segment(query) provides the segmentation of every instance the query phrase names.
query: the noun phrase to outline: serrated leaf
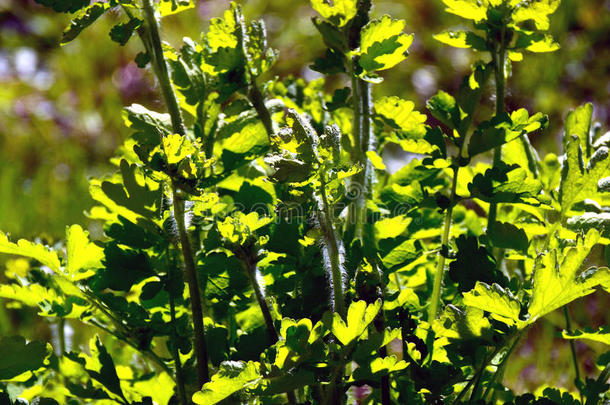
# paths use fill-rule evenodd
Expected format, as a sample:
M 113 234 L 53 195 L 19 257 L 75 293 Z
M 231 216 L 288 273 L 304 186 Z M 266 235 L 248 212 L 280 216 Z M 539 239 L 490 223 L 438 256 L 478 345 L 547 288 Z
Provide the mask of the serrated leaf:
M 537 259 L 537 265 L 533 277 L 533 287 L 532 296 L 529 307 L 530 321 L 531 322 L 567 304 L 576 299 L 589 294 L 593 292 L 595 287 L 601 284 L 606 284 L 610 282 L 610 271 L 606 268 L 592 268 L 584 271 L 580 268 L 593 247 L 599 240 L 599 233 L 594 230 L 590 230 L 584 239 L 579 238 L 576 246 L 568 248 L 562 251 L 552 250 Z
M 443 3 L 447 6 L 446 11 L 464 18 L 476 21 L 480 21 L 485 19 L 487 15 L 487 8 L 482 2 L 475 0 L 443 0 Z
M 531 20 L 535 23 L 537 29 L 542 30 L 547 30 L 549 27 L 549 15 L 555 12 L 560 3 L 560 0 L 537 0 L 533 1 L 521 1 L 513 11 L 511 15 L 512 22 L 516 24 Z
M 466 340 L 479 338 L 480 339 L 489 339 L 491 335 L 491 325 L 489 321 L 483 314 L 483 310 L 473 307 L 468 307 L 464 310 L 452 305 L 448 305 L 438 319 L 434 321 L 433 328 L 437 336 L 441 336 L 450 339 L 455 339 Z
M 398 371 L 404 370 L 409 364 L 403 360 L 398 360 L 393 354 L 392 356 L 382 357 L 378 357 L 367 363 L 359 366 L 353 373 L 352 379 L 357 380 L 370 379 L 372 380 L 389 374 Z
M 519 250 L 526 253 L 529 245 L 528 237 L 524 230 L 519 228 L 512 224 L 501 222 L 497 222 L 488 228 L 488 236 L 493 245 L 498 248 Z
M 475 236 L 460 235 L 455 242 L 458 249 L 456 259 L 449 264 L 449 275 L 452 280 L 458 284 L 458 289 L 463 292 L 471 290 L 477 282 L 481 281 L 489 284 L 496 283 L 504 284 L 504 279 L 502 273 L 497 270 L 494 258 L 484 246 L 480 246 Z
M 85 29 L 92 24 L 110 8 L 109 3 L 97 2 L 85 9 L 81 10 L 75 15 L 70 24 L 62 34 L 61 44 L 65 44 L 73 40 Z
M 459 48 L 472 48 L 476 50 L 483 51 L 487 50 L 485 39 L 469 31 L 447 31 L 434 35 L 433 38 L 442 43 Z
M 384 266 L 390 269 L 397 266 L 403 266 L 414 260 L 419 256 L 420 252 L 414 240 L 407 240 L 391 250 L 388 254 L 383 257 L 382 262 Z
M 497 319 L 510 325 L 522 323 L 519 318 L 521 308 L 519 301 L 514 297 L 510 291 L 504 289 L 496 283 L 491 285 L 481 282 L 477 282 L 474 288 L 463 295 L 463 301 L 466 306 L 477 308 L 490 313 Z
M 426 134 L 426 128 L 425 126 L 426 116 L 418 111 L 414 110 L 415 106 L 413 102 L 393 96 L 391 97 L 382 97 L 375 101 L 374 105 L 376 114 L 381 117 L 391 126 L 402 131 L 403 136 L 414 139 L 422 139 Z
M 565 121 L 564 127 L 564 149 L 566 146 L 565 142 L 569 141 L 571 136 L 577 136 L 580 142 L 580 146 L 582 150 L 586 155 L 586 159 L 590 157 L 591 149 L 591 143 L 590 134 L 593 112 L 593 106 L 591 103 L 587 103 L 569 112 Z
M 81 9 L 86 7 L 90 4 L 90 0 L 35 0 L 37 3 L 50 8 L 57 12 L 71 13 L 75 13 Z
M 382 18 L 370 21 L 363 29 L 361 33 L 361 40 L 358 63 L 365 70 L 364 74 L 389 69 L 406 59 L 406 53 L 410 46 L 413 40 L 413 35 L 408 35 L 403 32 L 405 25 L 405 20 L 395 20 L 385 14 Z
M 192 399 L 195 404 L 208 405 L 212 405 L 218 403 L 233 394 L 243 389 L 254 388 L 261 380 L 260 366 L 259 362 L 227 361 L 222 363 L 217 373 L 211 377 L 211 381 L 203 385 L 202 389 L 194 394 Z
M 112 40 L 118 43 L 123 46 L 127 43 L 136 30 L 142 25 L 143 21 L 139 19 L 135 18 L 131 18 L 126 22 L 120 23 L 111 28 L 109 35 Z
M 538 53 L 554 52 L 560 48 L 559 44 L 555 42 L 552 36 L 547 34 L 535 33 L 520 33 L 518 38 L 515 44 L 515 49 L 524 49 L 531 52 Z M 519 58 L 516 59 L 520 60 Z
M 426 106 L 433 116 L 452 129 L 456 129 L 459 125 L 461 118 L 460 110 L 454 97 L 441 90 L 431 98 L 427 102 Z
M 561 332 L 564 339 L 584 339 L 593 341 L 605 344 L 610 346 L 610 327 L 604 324 L 600 329 L 594 330 L 590 328 L 586 328 L 583 330 L 577 330 L 569 332 L 565 330 Z
M 347 314 L 347 322 L 344 321 L 339 314 L 335 313 L 330 317 L 325 320 L 326 325 L 332 332 L 342 345 L 346 346 L 359 338 L 365 332 L 367 328 L 373 321 L 377 315 L 381 307 L 382 301 L 378 300 L 374 303 L 367 306 L 366 302 L 362 300 L 354 302 L 349 306 Z
M 610 168 L 609 149 L 603 146 L 596 150 L 585 167 L 580 139 L 576 136 L 571 136 L 566 145 L 566 154 L 563 166 L 559 192 L 559 200 L 561 204 L 561 209 L 563 216 L 571 209 L 574 204 L 587 198 L 593 198 L 597 195 L 598 184 L 599 180 L 606 177 Z
M 329 20 L 340 27 L 342 27 L 353 18 L 354 18 L 357 12 L 357 0 L 333 0 L 331 5 L 328 0 L 311 0 L 312 8 L 324 18 Z
M 586 213 L 579 216 L 575 216 L 568 219 L 567 224 L 568 229 L 579 232 L 585 233 L 592 229 L 594 229 L 600 232 L 601 236 L 606 237 L 610 237 L 610 213 Z
M 60 262 L 57 253 L 49 248 L 40 244 L 38 244 L 22 239 L 15 243 L 9 242 L 7 235 L 0 232 L 0 253 L 23 256 L 35 259 L 55 272 L 59 272 L 60 266 Z
M 375 223 L 374 227 L 376 239 L 380 240 L 388 238 L 395 238 L 404 233 L 407 229 L 412 220 L 413 219 L 404 215 L 400 215 L 394 217 L 381 219 Z
M 172 134 L 163 138 L 162 144 L 168 164 L 176 164 L 197 151 L 197 150 L 191 141 L 184 135 L 176 134 Z
M 26 342 L 22 336 L 0 337 L 0 374 L 0 380 L 8 380 L 20 375 L 28 371 L 34 371 L 44 366 L 45 360 L 50 353 L 47 344 L 37 341 Z
M 72 225 L 67 229 L 66 236 L 66 242 L 67 260 L 66 271 L 71 280 L 75 281 L 85 277 L 91 276 L 92 272 L 87 272 L 86 270 L 101 268 L 101 260 L 104 256 L 102 248 L 89 241 L 89 232 L 83 230 L 81 226 L 77 225 Z
M 195 6 L 194 2 L 187 0 L 173 0 L 169 1 L 163 0 L 158 5 L 157 9 L 162 18 L 163 17 L 175 14 L 194 8 Z

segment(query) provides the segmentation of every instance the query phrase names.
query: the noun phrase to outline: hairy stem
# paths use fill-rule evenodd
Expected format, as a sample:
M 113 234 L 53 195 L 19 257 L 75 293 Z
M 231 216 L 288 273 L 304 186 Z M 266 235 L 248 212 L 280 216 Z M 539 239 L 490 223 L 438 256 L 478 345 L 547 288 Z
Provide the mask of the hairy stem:
M 455 166 L 452 182 L 450 198 L 450 205 L 447 209 L 444 221 L 444 228 L 441 243 L 441 252 L 435 274 L 434 281 L 433 290 L 430 303 L 428 310 L 428 322 L 432 322 L 437 316 L 441 298 L 441 290 L 444 273 L 445 261 L 449 248 L 449 239 L 451 227 L 453 207 L 456 194 L 457 185 L 459 170 L 459 166 Z
M 279 336 L 274 324 L 269 307 L 258 282 L 256 279 L 256 259 L 249 254 L 240 247 L 238 247 L 237 253 L 243 268 L 247 274 L 253 288 L 257 301 L 262 313 L 266 326 L 269 339 L 271 344 L 275 344 L 279 339 Z
M 320 224 L 327 248 L 330 262 L 333 294 L 334 311 L 338 313 L 343 317 L 346 317 L 343 289 L 343 283 L 340 259 L 339 244 L 335 230 L 332 221 L 332 216 L 330 207 L 326 193 L 326 183 L 322 175 L 320 181 L 320 198 L 318 203 L 321 216 Z
M 209 380 L 208 360 L 207 349 L 204 335 L 202 303 L 195 263 L 191 245 L 184 221 L 184 201 L 178 196 L 177 188 L 175 184 L 172 185 L 174 213 L 176 221 L 189 291 L 193 322 L 194 334 L 194 348 L 197 360 L 198 385 L 202 385 Z M 174 132 L 181 135 L 186 133 L 178 101 L 170 80 L 167 63 L 164 57 L 160 38 L 158 24 L 154 14 L 154 9 L 150 0 L 142 0 L 148 36 L 147 40 L 142 41 L 149 44 L 152 52 L 151 58 L 153 62 L 153 68 L 159 82 L 164 100 L 169 112 Z

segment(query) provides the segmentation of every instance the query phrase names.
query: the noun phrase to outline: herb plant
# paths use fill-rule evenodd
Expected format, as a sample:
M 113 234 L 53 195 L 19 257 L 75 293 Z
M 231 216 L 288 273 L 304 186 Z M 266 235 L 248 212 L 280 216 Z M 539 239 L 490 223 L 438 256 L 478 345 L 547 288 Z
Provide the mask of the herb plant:
M 580 362 L 572 346 L 575 393 L 547 386 L 532 394 L 517 395 L 503 385 L 504 370 L 525 332 L 542 317 L 561 308 L 567 324 L 562 337 L 610 343 L 609 328 L 572 330 L 567 304 L 600 288 L 610 292 L 610 271 L 588 258 L 596 246 L 609 244 L 610 138 L 592 125 L 593 105 L 585 104 L 567 115 L 562 155 L 539 156 L 527 137 L 548 124 L 545 114 L 505 108 L 505 98 L 512 66 L 532 52 L 552 52 L 560 47 L 546 31 L 559 0 L 443 0 L 447 11 L 469 21 L 472 31 L 444 31 L 434 37 L 446 45 L 474 50 L 481 56 L 454 96 L 440 90 L 426 105 L 433 119 L 415 110 L 414 103 L 395 96 L 375 97 L 374 87 L 383 86 L 382 72 L 405 61 L 414 36 L 404 32 L 405 22 L 387 15 L 371 18 L 372 0 L 310 0 L 319 17 L 312 19 L 327 49 L 310 67 L 326 76 L 339 75 L 347 86 L 328 93 L 324 78 L 308 82 L 299 78 L 271 78 L 270 72 L 278 53 L 269 48 L 262 20 L 247 21 L 234 2 L 221 18 L 213 19 L 199 41 L 186 38 L 178 50 L 161 41 L 159 26 L 165 16 L 194 6 L 189 1 L 115 0 L 91 3 L 87 0 L 36 0 L 58 12 L 76 13 L 61 42 L 68 43 L 109 10 L 120 10 L 125 20 L 110 30 L 110 38 L 121 45 L 138 36 L 143 48 L 135 62 L 154 74 L 167 111 L 158 113 L 138 104 L 124 108 L 123 118 L 133 133 L 114 158 L 117 173 L 90 180 L 90 193 L 97 204 L 87 214 L 104 225 L 105 239 L 93 242 L 79 224 L 68 227 L 65 241 L 52 246 L 0 236 L 0 252 L 32 259 L 10 261 L 6 272 L 12 282 L 0 286 L 0 297 L 35 308 L 58 327 L 59 348 L 17 336 L 0 338 L 0 402 L 10 404 L 32 403 L 209 404 L 223 403 L 300 404 L 380 403 L 384 404 L 591 404 L 606 403 L 610 370 L 608 356 L 599 357 L 600 377 L 583 379 L 579 372 Z M 78 329 L 86 325 L 96 330 L 87 351 L 67 351 L 64 335 L 66 322 Z M 401 169 L 390 175 L 380 155 L 389 144 L 396 144 L 411 156 Z M 495 104 L 491 117 L 480 113 L 491 94 Z

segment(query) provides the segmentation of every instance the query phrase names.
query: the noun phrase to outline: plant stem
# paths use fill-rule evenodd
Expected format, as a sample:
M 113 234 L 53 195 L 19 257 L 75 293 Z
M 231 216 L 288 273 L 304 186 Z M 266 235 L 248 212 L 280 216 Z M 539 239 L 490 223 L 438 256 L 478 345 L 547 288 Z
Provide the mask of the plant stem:
M 271 313 L 266 300 L 263 294 L 259 284 L 256 278 L 256 260 L 254 257 L 239 246 L 238 247 L 237 253 L 244 270 L 247 274 L 252 286 L 266 325 L 268 336 L 272 345 L 276 343 L 279 339 L 279 336 L 275 327 Z
M 208 356 L 204 333 L 202 303 L 198 280 L 191 243 L 186 228 L 184 218 L 184 201 L 182 201 L 176 187 L 173 185 L 173 196 L 174 216 L 176 221 L 184 264 L 190 299 L 194 331 L 194 346 L 197 362 L 198 384 L 201 385 L 209 381 Z
M 495 393 L 495 389 L 493 386 L 498 378 L 501 383 L 508 360 L 520 341 L 522 333 L 518 333 L 506 354 L 502 360 L 501 364 L 497 367 L 496 371 L 488 383 L 488 386 L 483 394 L 482 399 L 485 401 L 489 392 L 493 389 Z
M 175 298 L 173 292 L 173 288 L 169 288 L 169 302 L 172 331 L 172 340 L 171 344 L 172 348 L 172 355 L 174 359 L 175 367 L 176 382 L 179 400 L 182 405 L 188 405 L 186 391 L 184 376 L 178 348 L 176 345 L 176 340 L 178 335 L 176 323 Z M 175 276 L 174 272 L 175 270 L 175 266 L 171 266 L 169 259 L 169 249 L 167 249 L 166 256 L 168 260 L 167 269 L 171 279 L 170 285 L 173 285 L 175 281 L 173 279 Z
M 63 356 L 66 351 L 65 329 L 65 325 L 66 321 L 64 317 L 60 318 L 57 325 L 58 333 L 59 348 L 60 352 L 60 356 Z
M 335 230 L 332 221 L 332 216 L 330 207 L 326 193 L 326 183 L 322 173 L 320 180 L 320 198 L 318 202 L 320 212 L 322 217 L 320 223 L 323 235 L 327 246 L 331 270 L 331 274 L 332 282 L 334 311 L 338 313 L 343 317 L 346 317 L 343 289 L 343 281 L 340 260 L 339 244 Z
M 581 389 L 582 384 L 580 374 L 577 355 L 574 340 L 569 340 L 570 347 L 571 351 L 572 360 L 575 372 L 575 378 L 574 382 L 580 394 L 580 399 L 583 403 L 583 397 Z M 568 310 L 567 305 L 563 306 L 563 311 L 566 323 L 566 331 L 571 334 L 572 331 L 570 318 Z
M 444 273 L 444 268 L 446 255 L 448 254 L 449 246 L 448 247 L 452 218 L 453 206 L 456 194 L 457 185 L 459 170 L 459 166 L 455 166 L 452 182 L 450 200 L 451 202 L 445 214 L 444 227 L 441 243 L 441 251 L 434 279 L 433 293 L 432 294 L 428 314 L 428 322 L 432 322 L 437 316 L 441 298 L 441 290 Z
M 503 26 L 501 33 L 501 43 L 498 50 L 494 54 L 494 66 L 496 90 L 496 109 L 495 114 L 497 118 L 505 113 L 505 75 L 504 70 L 506 51 L 504 41 L 505 34 Z M 497 217 L 497 202 L 491 202 L 489 207 L 488 218 L 488 231 L 494 227 Z M 501 160 L 501 146 L 499 146 L 494 149 L 493 161 L 492 163 L 493 167 L 497 167 Z
M 184 202 L 178 195 L 175 182 L 172 186 L 174 213 L 177 225 L 187 282 L 189 289 L 194 331 L 194 348 L 197 360 L 198 385 L 202 385 L 209 380 L 208 360 L 207 349 L 204 335 L 202 303 L 193 253 L 191 245 L 184 221 Z M 150 0 L 142 0 L 143 7 L 149 41 L 153 55 L 150 55 L 155 73 L 159 82 L 164 100 L 169 112 L 174 132 L 181 135 L 186 133 L 178 101 L 170 80 L 166 61 L 163 54 L 157 21 L 154 14 L 154 9 Z

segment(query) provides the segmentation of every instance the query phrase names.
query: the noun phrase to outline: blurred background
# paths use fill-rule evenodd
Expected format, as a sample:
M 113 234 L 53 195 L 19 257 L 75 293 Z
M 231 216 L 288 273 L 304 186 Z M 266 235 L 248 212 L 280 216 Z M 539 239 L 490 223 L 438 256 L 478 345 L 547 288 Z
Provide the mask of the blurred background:
M 70 44 L 60 47 L 59 40 L 70 19 L 69 15 L 58 15 L 28 0 L 0 0 L 0 230 L 10 233 L 13 239 L 40 237 L 52 242 L 62 237 L 68 224 L 88 222 L 83 212 L 91 206 L 87 178 L 111 171 L 108 160 L 129 133 L 122 123 L 121 107 L 137 102 L 157 111 L 162 109 L 157 88 L 148 71 L 139 69 L 133 61 L 141 46 L 135 39 L 122 48 L 109 39 L 108 30 L 122 16 L 109 13 Z M 595 104 L 595 117 L 607 131 L 610 121 L 610 0 L 564 0 L 551 20 L 551 32 L 562 48 L 551 54 L 528 54 L 522 62 L 513 64 L 513 74 L 508 83 L 507 106 L 509 111 L 523 106 L 532 113 L 540 111 L 550 115 L 550 127 L 532 140 L 539 150 L 558 153 L 563 120 L 569 109 L 588 101 Z M 442 0 L 376 0 L 375 12 L 407 20 L 406 30 L 416 35 L 408 60 L 386 74 L 384 83 L 376 87 L 376 95 L 392 94 L 414 101 L 421 112 L 425 111 L 425 101 L 439 89 L 455 93 L 463 76 L 469 73 L 471 62 L 483 56 L 468 50 L 450 48 L 433 40 L 432 35 L 448 28 L 460 28 L 463 20 L 444 12 Z M 307 67 L 325 51 L 322 42 L 310 20 L 313 13 L 307 0 L 241 0 L 247 18 L 261 16 L 265 20 L 271 45 L 281 52 L 273 73 L 279 76 L 295 75 L 311 79 L 319 76 Z M 529 338 L 521 345 L 506 375 L 517 393 L 549 382 L 570 388 L 572 381 L 569 348 L 557 335 L 563 327 L 562 317 L 550 317 L 531 331 Z M 164 40 L 178 47 L 184 35 L 199 40 L 211 17 L 220 16 L 228 4 L 228 0 L 205 0 L 198 3 L 196 8 L 164 18 Z M 23 327 L 25 337 L 36 338 L 31 333 L 44 335 L 48 328 L 31 313 L 7 310 L 0 305 L 0 335 L 18 333 Z M 608 296 L 599 294 L 571 306 L 576 326 L 607 324 Z M 594 360 L 605 348 L 578 343 L 579 356 L 586 359 L 585 374 L 594 372 Z

